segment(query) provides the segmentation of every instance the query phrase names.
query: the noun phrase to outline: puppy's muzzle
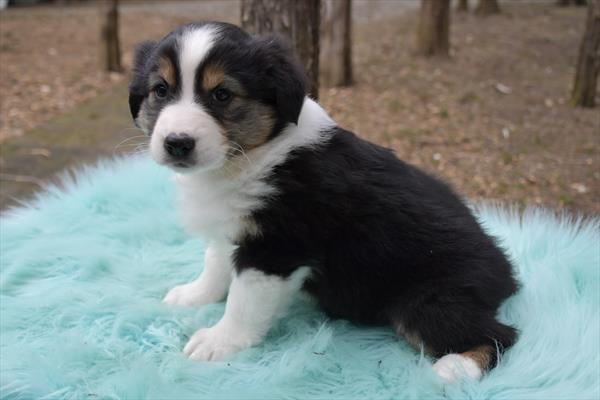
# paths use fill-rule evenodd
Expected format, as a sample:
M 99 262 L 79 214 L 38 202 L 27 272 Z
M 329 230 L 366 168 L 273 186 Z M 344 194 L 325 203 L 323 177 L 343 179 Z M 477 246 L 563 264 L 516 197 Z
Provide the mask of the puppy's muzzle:
M 193 150 L 195 146 L 195 139 L 188 135 L 184 133 L 170 133 L 164 140 L 164 148 L 167 153 L 172 158 L 176 160 L 184 159 L 188 157 Z

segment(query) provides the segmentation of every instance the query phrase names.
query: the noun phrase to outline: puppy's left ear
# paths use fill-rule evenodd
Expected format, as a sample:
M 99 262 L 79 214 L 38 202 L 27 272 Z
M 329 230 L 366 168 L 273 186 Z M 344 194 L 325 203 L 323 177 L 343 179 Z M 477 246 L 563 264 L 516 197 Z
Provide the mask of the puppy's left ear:
M 307 91 L 308 84 L 306 75 L 302 66 L 284 39 L 274 35 L 260 36 L 255 39 L 259 49 L 266 61 L 265 71 L 266 75 L 266 82 L 263 84 L 270 90 L 277 114 L 285 122 L 290 122 L 297 124 L 298 120 Z
M 132 79 L 129 88 L 129 104 L 131 113 L 134 120 L 135 121 L 138 115 L 142 102 L 148 94 L 147 82 L 148 72 L 148 61 L 157 43 L 152 41 L 146 41 L 137 45 L 134 52 L 134 56 L 132 72 Z

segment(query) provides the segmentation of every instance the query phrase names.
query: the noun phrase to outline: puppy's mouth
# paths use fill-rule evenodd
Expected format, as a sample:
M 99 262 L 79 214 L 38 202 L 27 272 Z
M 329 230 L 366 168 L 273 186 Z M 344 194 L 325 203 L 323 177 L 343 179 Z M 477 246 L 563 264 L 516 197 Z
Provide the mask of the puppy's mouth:
M 193 166 L 193 164 L 187 162 L 179 161 L 174 161 L 176 162 L 172 162 L 171 165 L 176 168 L 180 168 L 185 169 L 189 168 Z
M 172 160 L 167 159 L 165 164 L 170 168 L 178 172 L 188 172 L 194 168 L 195 166 L 196 168 L 196 162 L 195 162 L 191 160 L 171 159 Z
M 207 161 L 199 160 L 194 157 L 190 157 L 185 159 L 169 158 L 163 159 L 162 164 L 174 171 L 181 174 L 192 174 L 216 168 L 218 167 Z

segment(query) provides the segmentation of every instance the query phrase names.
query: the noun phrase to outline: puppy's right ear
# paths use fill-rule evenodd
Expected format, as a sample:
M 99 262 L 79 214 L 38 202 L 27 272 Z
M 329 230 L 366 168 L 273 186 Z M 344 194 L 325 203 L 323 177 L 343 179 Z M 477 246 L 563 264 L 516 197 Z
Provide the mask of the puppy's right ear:
M 276 34 L 255 37 L 256 50 L 262 62 L 264 82 L 262 86 L 270 90 L 269 97 L 273 99 L 278 116 L 285 122 L 297 124 L 307 91 L 308 81 L 303 67 L 298 59 L 294 54 L 290 45 L 286 40 Z
M 135 46 L 132 73 L 132 79 L 129 88 L 129 104 L 131 113 L 134 120 L 136 120 L 142 103 L 148 92 L 147 84 L 148 70 L 148 61 L 154 50 L 158 42 L 150 41 L 145 41 Z

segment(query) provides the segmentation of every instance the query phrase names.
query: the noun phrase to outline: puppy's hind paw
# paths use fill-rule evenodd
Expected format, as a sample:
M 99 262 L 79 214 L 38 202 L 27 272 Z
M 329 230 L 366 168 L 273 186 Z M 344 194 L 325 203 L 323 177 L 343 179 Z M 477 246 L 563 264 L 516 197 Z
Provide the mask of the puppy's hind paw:
M 468 357 L 463 356 L 459 354 L 449 354 L 440 358 L 433 366 L 434 372 L 447 383 L 454 383 L 458 380 L 465 377 L 478 380 L 482 377 L 482 371 L 475 361 Z

